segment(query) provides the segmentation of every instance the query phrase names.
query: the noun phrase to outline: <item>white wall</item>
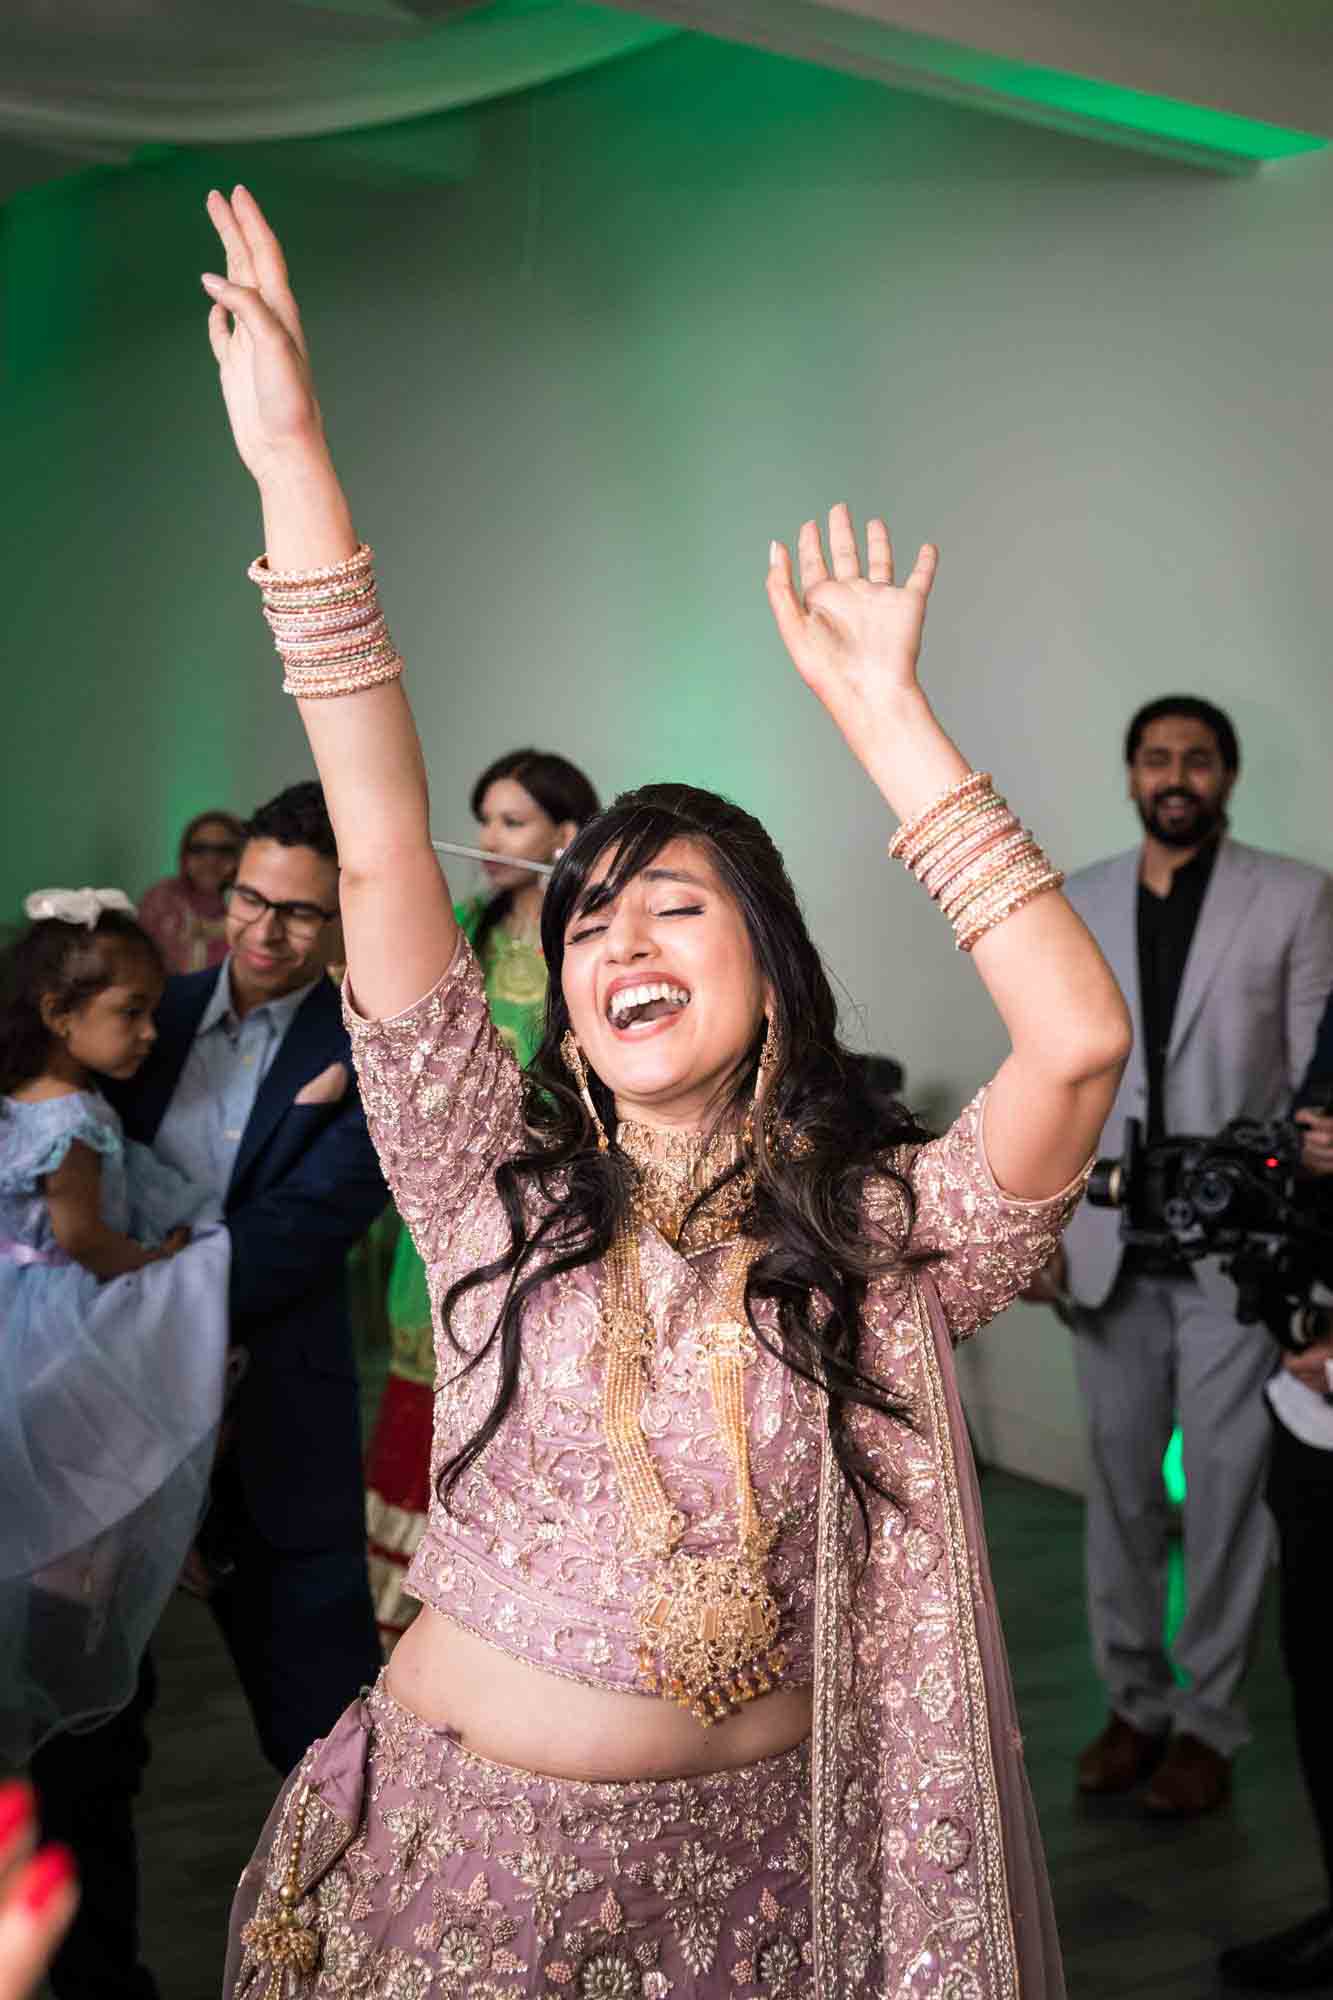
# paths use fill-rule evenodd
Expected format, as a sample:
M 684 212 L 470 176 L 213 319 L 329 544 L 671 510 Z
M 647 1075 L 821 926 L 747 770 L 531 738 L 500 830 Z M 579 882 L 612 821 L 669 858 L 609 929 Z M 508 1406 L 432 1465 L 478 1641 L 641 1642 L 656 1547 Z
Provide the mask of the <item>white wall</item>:
M 675 775 L 727 789 L 767 820 L 785 849 L 830 966 L 847 990 L 852 1036 L 905 1059 L 916 1099 L 945 1114 L 994 1068 L 1002 1047 L 990 1009 L 933 911 L 883 857 L 889 817 L 789 669 L 770 629 L 762 588 L 768 540 L 837 498 L 888 511 L 904 549 L 929 534 L 944 547 L 924 671 L 944 719 L 1070 867 L 1133 841 L 1120 774 L 1120 732 L 1133 705 L 1168 688 L 1197 688 L 1233 709 L 1248 757 L 1235 811 L 1240 837 L 1330 863 L 1327 648 L 1328 330 L 1333 302 L 1333 162 L 1319 156 L 1245 181 L 1217 180 L 719 45 L 685 41 L 477 117 L 477 164 L 463 184 L 362 190 L 266 164 L 254 178 L 288 237 L 338 454 L 381 568 L 434 776 L 437 831 L 465 838 L 468 778 L 495 751 L 531 737 L 580 758 L 605 789 Z M 178 821 L 214 799 L 246 806 L 308 766 L 242 571 L 258 542 L 254 508 L 216 410 L 195 273 L 214 261 L 195 202 L 231 164 L 176 158 L 11 206 L 2 236 L 10 353 L 24 380 L 5 426 L 16 573 L 6 661 L 8 713 L 24 721 L 7 763 L 4 907 L 40 879 L 145 881 L 165 863 Z M 1067 1340 L 1051 1318 L 1018 1309 L 964 1363 L 978 1435 L 1006 1463 L 1065 1485 L 1081 1479 L 1081 1446 Z

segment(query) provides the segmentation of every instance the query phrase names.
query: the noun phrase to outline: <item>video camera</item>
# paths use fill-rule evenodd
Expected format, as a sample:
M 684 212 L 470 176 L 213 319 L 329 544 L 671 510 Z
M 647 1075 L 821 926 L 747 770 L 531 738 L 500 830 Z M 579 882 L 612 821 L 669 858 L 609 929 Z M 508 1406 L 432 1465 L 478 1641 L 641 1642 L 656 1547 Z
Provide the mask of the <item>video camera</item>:
M 1146 1144 L 1139 1120 L 1127 1119 L 1122 1157 L 1096 1161 L 1086 1196 L 1091 1205 L 1120 1210 L 1122 1240 L 1128 1245 L 1166 1253 L 1187 1264 L 1215 1255 L 1237 1287 L 1237 1318 L 1244 1323 L 1262 1323 L 1285 1348 L 1299 1351 L 1333 1332 L 1333 1311 L 1310 1303 L 1314 1284 L 1333 1285 L 1333 1184 L 1301 1168 L 1302 1129 L 1288 1119 L 1263 1122 L 1239 1118 L 1212 1137 L 1171 1136 Z

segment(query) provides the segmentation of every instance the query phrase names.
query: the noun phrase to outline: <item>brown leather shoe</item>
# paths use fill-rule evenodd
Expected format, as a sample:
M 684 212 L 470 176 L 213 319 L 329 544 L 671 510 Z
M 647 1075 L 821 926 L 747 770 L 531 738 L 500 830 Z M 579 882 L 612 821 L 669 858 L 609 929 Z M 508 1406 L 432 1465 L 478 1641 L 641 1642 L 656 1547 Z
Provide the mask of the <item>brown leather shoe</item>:
M 1217 1809 L 1229 1799 L 1231 1787 L 1231 1761 L 1200 1739 L 1185 1732 L 1173 1736 L 1143 1800 L 1144 1808 L 1154 1816 L 1184 1818 L 1199 1816 Z
M 1131 1790 L 1154 1770 L 1162 1758 L 1167 1744 L 1166 1736 L 1141 1732 L 1117 1713 L 1112 1712 L 1106 1728 L 1079 1756 L 1076 1767 L 1078 1792 L 1090 1795 L 1113 1795 Z

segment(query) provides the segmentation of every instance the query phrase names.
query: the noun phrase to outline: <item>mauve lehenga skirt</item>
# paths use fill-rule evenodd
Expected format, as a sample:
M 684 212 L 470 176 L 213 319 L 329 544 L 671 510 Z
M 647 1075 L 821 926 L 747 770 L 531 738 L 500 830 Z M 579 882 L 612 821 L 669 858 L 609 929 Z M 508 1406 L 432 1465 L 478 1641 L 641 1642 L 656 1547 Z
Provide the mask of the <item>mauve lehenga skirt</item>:
M 307 1755 L 280 1794 L 232 1906 L 224 2000 L 670 2000 L 808 2000 L 813 1990 L 810 1887 L 809 1744 L 731 1772 L 674 1780 L 583 1782 L 536 1775 L 472 1755 L 448 1732 L 424 1723 L 391 1698 L 381 1679 Z

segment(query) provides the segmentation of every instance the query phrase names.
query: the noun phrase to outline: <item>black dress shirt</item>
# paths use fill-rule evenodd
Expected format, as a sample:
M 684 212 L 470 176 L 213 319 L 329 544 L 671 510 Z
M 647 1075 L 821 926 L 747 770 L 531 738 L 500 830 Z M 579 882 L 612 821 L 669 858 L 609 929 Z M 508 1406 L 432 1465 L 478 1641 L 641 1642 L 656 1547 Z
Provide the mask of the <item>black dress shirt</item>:
M 1160 897 L 1140 881 L 1137 920 L 1140 990 L 1147 1083 L 1147 1138 L 1150 1142 L 1165 1135 L 1164 1074 L 1168 1046 L 1185 967 L 1219 846 L 1215 838 L 1202 847 L 1196 856 L 1175 871 L 1168 896 Z

